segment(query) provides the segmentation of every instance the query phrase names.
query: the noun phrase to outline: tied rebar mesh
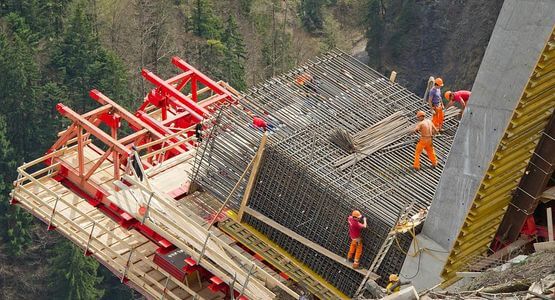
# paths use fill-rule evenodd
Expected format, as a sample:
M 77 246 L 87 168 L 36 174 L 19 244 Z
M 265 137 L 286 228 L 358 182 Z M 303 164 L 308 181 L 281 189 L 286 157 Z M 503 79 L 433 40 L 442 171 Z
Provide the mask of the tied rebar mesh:
M 390 81 L 345 53 L 336 50 L 306 65 L 250 89 L 239 101 L 240 105 L 228 107 L 222 113 L 219 126 L 213 135 L 218 140 L 214 143 L 205 142 L 210 158 L 199 162 L 197 182 L 222 200 L 226 198 L 250 160 L 254 157 L 263 131 L 253 128 L 251 112 L 264 118 L 269 124 L 269 139 L 249 202 L 249 206 L 299 234 L 341 256 L 346 256 L 349 243 L 347 217 L 353 209 L 359 210 L 367 217 L 369 229 L 363 231 L 364 250 L 361 262 L 363 267 L 368 267 L 393 226 L 399 213 L 410 203 L 414 202 L 413 210 L 417 211 L 430 205 L 459 122 L 452 118 L 444 124 L 445 132 L 433 139 L 439 165 L 436 169 L 426 168 L 427 158 L 423 158 L 423 171 L 417 172 L 411 169 L 417 135 L 409 135 L 367 156 L 361 155 L 359 161 L 344 170 L 335 167 L 334 162 L 350 154 L 329 139 L 335 130 L 340 129 L 352 135 L 375 124 L 394 113 L 400 112 L 412 122 L 416 122 L 415 113 L 419 110 L 429 111 L 426 102 L 398 84 Z M 350 297 L 355 292 L 362 279 L 362 275 L 322 255 L 248 215 L 246 221 L 314 270 Z M 390 274 L 399 272 L 412 239 L 410 235 L 399 235 L 397 242 L 381 265 L 378 274 L 385 278 Z M 231 200 L 230 206 L 237 209 L 246 183 L 245 178 L 243 183 Z M 311 79 L 300 84 L 296 79 L 307 74 Z

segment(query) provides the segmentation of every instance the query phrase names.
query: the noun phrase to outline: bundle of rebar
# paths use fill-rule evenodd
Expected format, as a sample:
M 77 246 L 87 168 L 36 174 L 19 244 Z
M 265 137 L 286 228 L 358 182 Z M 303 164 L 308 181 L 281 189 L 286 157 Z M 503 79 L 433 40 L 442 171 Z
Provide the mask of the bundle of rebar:
M 228 196 L 255 153 L 263 132 L 252 126 L 252 114 L 260 116 L 269 124 L 269 141 L 249 201 L 249 206 L 298 234 L 341 256 L 346 255 L 349 241 L 346 219 L 353 209 L 359 210 L 368 218 L 369 228 L 363 232 L 364 253 L 361 261 L 362 267 L 368 267 L 395 223 L 399 212 L 412 202 L 415 211 L 430 205 L 454 136 L 458 122 L 453 116 L 459 111 L 448 109 L 443 133 L 434 138 L 434 145 L 439 164 L 436 169 L 426 168 L 427 158 L 423 158 L 423 166 L 420 172 L 412 171 L 412 165 L 417 135 L 403 133 L 397 128 L 414 126 L 417 121 L 415 115 L 418 110 L 430 111 L 426 102 L 400 85 L 389 80 L 343 52 L 336 50 L 314 61 L 248 90 L 239 101 L 240 105 L 226 108 L 221 114 L 210 138 L 205 140 L 197 153 L 193 176 L 199 184 L 223 201 Z M 324 256 L 253 217 L 247 216 L 245 220 L 348 295 L 352 295 L 358 286 L 360 274 Z M 399 247 L 393 246 L 377 273 L 383 276 L 399 272 L 411 239 L 402 235 Z M 349 144 L 353 147 L 356 154 L 366 156 L 344 167 L 336 167 L 336 162 L 349 156 Z M 230 207 L 237 209 L 246 183 L 245 179 L 230 199 Z M 299 84 L 298 77 L 308 73 L 313 80 Z M 330 141 L 331 134 L 337 138 L 335 142 Z M 336 142 L 348 147 L 337 147 Z

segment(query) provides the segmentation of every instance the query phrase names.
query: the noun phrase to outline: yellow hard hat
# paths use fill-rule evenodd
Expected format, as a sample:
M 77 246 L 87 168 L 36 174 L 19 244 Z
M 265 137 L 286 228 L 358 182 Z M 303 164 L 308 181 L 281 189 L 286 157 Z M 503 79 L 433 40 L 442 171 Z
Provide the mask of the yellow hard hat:
M 452 92 L 450 91 L 446 91 L 444 95 L 447 100 L 450 100 L 450 98 L 452 94 Z
M 417 117 L 425 117 L 425 112 L 421 111 L 418 111 L 416 114 Z
M 397 274 L 391 274 L 389 277 L 389 281 L 395 282 L 399 280 L 399 278 Z
M 361 211 L 355 210 L 353 210 L 352 215 L 352 216 L 356 218 L 359 218 L 363 215 L 359 212 Z
M 436 78 L 434 81 L 436 85 L 441 86 L 445 85 L 443 84 L 443 80 L 440 78 Z

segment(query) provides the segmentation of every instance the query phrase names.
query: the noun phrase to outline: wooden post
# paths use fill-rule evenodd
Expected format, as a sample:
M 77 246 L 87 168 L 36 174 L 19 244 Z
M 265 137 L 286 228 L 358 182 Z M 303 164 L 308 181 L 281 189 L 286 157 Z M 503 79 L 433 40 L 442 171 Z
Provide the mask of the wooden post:
M 389 77 L 390 82 L 393 82 L 391 83 L 395 82 L 397 73 L 396 71 L 392 71 L 390 75 L 390 79 Z
M 267 139 L 267 132 L 265 132 L 262 138 L 257 152 L 255 158 L 250 176 L 245 190 L 237 217 L 237 221 L 240 223 L 244 214 L 245 209 L 253 187 L 259 167 L 260 163 L 264 150 Z
M 548 241 L 550 241 L 550 242 L 554 240 L 553 236 L 554 234 L 553 227 L 552 212 L 552 208 L 550 207 L 549 206 L 546 210 L 547 217 L 548 233 Z

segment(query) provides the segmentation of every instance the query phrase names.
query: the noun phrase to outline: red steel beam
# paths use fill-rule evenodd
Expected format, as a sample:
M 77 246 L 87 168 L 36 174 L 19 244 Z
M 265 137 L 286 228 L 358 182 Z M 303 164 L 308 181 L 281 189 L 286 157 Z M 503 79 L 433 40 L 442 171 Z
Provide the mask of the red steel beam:
M 184 61 L 184 60 L 176 56 L 172 57 L 172 63 L 176 66 L 184 71 L 191 71 L 195 73 L 197 79 L 204 85 L 211 89 L 218 94 L 226 94 L 229 98 L 230 101 L 233 101 L 233 94 L 227 90 L 222 87 L 214 81 L 192 66 Z
M 102 105 L 110 104 L 130 125 L 135 127 L 139 129 L 143 128 L 148 130 L 151 134 L 157 138 L 163 138 L 163 134 L 157 131 L 147 124 L 132 114 L 109 98 L 96 89 L 92 89 L 89 94 L 91 98 L 95 100 Z
M 210 115 L 209 111 L 199 106 L 193 101 L 186 96 L 170 84 L 163 80 L 153 73 L 143 68 L 142 73 L 143 77 L 158 87 L 159 87 L 165 92 L 182 102 L 185 106 L 184 108 L 196 119 L 199 121 L 203 120 L 205 116 L 209 116 Z

